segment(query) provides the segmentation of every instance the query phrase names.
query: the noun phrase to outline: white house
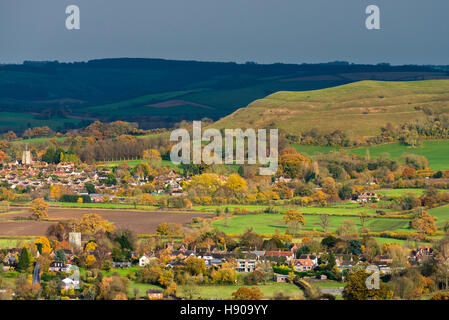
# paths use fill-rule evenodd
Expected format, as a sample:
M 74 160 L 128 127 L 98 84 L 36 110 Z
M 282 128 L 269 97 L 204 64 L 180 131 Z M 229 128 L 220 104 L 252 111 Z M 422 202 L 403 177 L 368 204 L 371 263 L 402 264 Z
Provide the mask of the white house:
M 140 259 L 139 257 L 139 265 L 140 267 L 144 267 L 149 264 L 150 261 L 156 259 L 156 257 L 148 257 L 147 255 L 143 255 Z
M 139 260 L 139 266 L 142 267 L 143 267 L 149 264 L 150 260 L 146 255 L 143 255 Z
M 66 278 L 62 280 L 63 284 L 63 288 L 66 290 L 74 289 L 78 289 L 79 287 L 79 280 L 75 280 L 68 278 Z

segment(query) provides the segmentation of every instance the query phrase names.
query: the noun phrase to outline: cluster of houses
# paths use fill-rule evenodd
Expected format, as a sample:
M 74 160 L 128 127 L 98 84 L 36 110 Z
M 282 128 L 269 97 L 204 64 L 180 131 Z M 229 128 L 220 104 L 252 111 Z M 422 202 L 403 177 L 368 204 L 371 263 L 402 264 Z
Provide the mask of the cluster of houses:
M 72 163 L 60 163 L 56 165 L 50 165 L 44 162 L 35 162 L 31 165 L 23 165 L 17 162 L 4 164 L 0 171 L 0 181 L 9 184 L 12 189 L 19 188 L 25 188 L 29 187 L 33 190 L 38 190 L 53 185 L 61 185 L 74 192 L 83 192 L 85 183 L 90 182 L 95 183 L 95 181 L 101 180 L 101 172 L 97 170 L 93 170 L 90 172 L 86 172 L 83 170 L 78 168 Z
M 120 189 L 121 185 L 107 185 L 106 182 L 111 171 L 108 167 L 94 167 L 88 171 L 70 162 L 60 163 L 56 165 L 52 165 L 45 162 L 34 161 L 30 163 L 21 161 L 14 161 L 16 162 L 4 163 L 0 168 L 0 183 L 6 183 L 13 188 L 36 190 L 45 189 L 52 185 L 60 185 L 71 194 L 87 195 L 85 188 L 85 183 L 93 183 L 96 187 L 96 193 L 89 195 L 92 202 L 102 202 L 109 201 L 118 198 L 114 196 Z M 155 178 L 155 182 L 158 187 L 154 194 L 164 194 L 169 190 L 172 195 L 183 195 L 182 183 L 191 179 L 181 176 L 172 170 L 168 174 L 160 175 Z M 127 183 L 133 187 L 143 186 L 149 182 L 136 176 Z
M 254 250 L 244 249 L 237 253 L 224 251 L 215 246 L 209 247 L 202 247 L 191 250 L 182 245 L 179 249 L 174 250 L 172 245 L 167 244 L 167 249 L 164 254 L 168 252 L 170 259 L 165 268 L 170 268 L 181 267 L 185 264 L 185 260 L 191 257 L 196 257 L 204 260 L 206 267 L 218 269 L 225 262 L 233 261 L 237 273 L 249 273 L 255 271 L 261 263 L 268 261 L 280 261 L 284 264 L 289 266 L 294 270 L 298 272 L 312 271 L 318 267 L 320 263 L 324 262 L 321 260 L 322 254 L 318 253 L 314 254 L 305 254 L 297 255 L 297 250 L 302 244 L 293 244 L 290 249 L 276 250 L 267 251 L 263 250 Z M 70 249 L 64 249 L 65 261 L 57 261 L 55 252 L 50 255 L 54 260 L 49 266 L 48 271 L 57 273 L 67 276 L 61 279 L 61 287 L 67 290 L 79 288 L 80 283 L 79 280 L 71 275 L 76 268 L 73 264 L 74 252 Z M 111 267 L 124 269 L 129 268 L 136 264 L 140 267 L 145 267 L 153 260 L 158 258 L 161 251 L 139 256 L 137 252 L 132 253 L 134 263 L 126 262 L 114 261 Z M 349 269 L 363 262 L 350 254 L 335 254 L 336 266 L 340 269 Z M 7 271 L 14 267 L 17 267 L 20 249 L 8 249 L 3 261 L 0 262 L 3 266 L 3 271 Z M 392 262 L 392 258 L 387 255 L 379 255 L 371 263 L 377 266 L 382 274 L 390 274 L 391 270 L 390 266 Z M 429 247 L 416 249 L 410 252 L 410 261 L 418 262 L 433 255 L 433 250 Z M 149 299 L 163 299 L 163 294 L 162 290 L 155 289 L 151 289 L 146 292 Z M 273 280 L 277 282 L 286 282 L 289 275 L 279 274 L 275 274 Z M 322 279 L 326 279 L 326 275 L 321 275 Z

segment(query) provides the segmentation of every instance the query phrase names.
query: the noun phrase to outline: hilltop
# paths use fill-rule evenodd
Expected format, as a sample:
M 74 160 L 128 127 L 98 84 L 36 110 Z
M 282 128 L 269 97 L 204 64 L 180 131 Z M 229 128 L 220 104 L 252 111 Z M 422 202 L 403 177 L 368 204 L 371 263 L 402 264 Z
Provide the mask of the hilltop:
M 228 63 L 150 59 L 105 59 L 70 63 L 48 62 L 26 62 L 20 65 L 0 65 L 0 121 L 0 132 L 13 130 L 19 133 L 29 127 L 48 125 L 53 129 L 60 131 L 76 128 L 84 127 L 94 120 L 105 122 L 120 120 L 138 122 L 141 128 L 167 128 L 182 120 L 199 120 L 205 117 L 217 120 L 254 101 L 279 91 L 298 91 L 322 89 L 364 80 L 410 81 L 449 78 L 448 72 L 444 69 L 431 66 L 391 66 L 387 64 L 373 65 L 361 65 L 338 62 L 318 64 L 284 64 Z
M 220 128 L 281 128 L 289 134 L 299 134 L 314 128 L 325 134 L 338 129 L 343 131 L 350 137 L 370 137 L 380 134 L 380 128 L 388 123 L 395 124 L 403 124 L 414 120 L 425 119 L 430 114 L 449 113 L 449 80 L 429 80 L 425 81 L 405 82 L 362 81 L 326 89 L 300 92 L 289 92 L 283 91 L 272 94 L 263 99 L 257 100 L 215 123 L 214 126 Z

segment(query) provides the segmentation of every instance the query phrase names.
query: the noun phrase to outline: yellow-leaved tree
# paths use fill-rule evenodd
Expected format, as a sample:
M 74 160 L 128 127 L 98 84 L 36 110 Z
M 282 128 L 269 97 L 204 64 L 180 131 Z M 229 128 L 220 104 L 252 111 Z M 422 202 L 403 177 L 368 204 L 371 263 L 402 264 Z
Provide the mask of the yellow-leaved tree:
M 157 149 L 147 149 L 149 150 L 144 150 L 142 154 L 143 159 L 148 161 L 149 163 L 153 165 L 157 165 L 161 163 L 162 159 L 160 153 Z
M 31 206 L 30 209 L 32 217 L 37 220 L 48 217 L 48 214 L 49 204 L 45 202 L 42 198 L 37 198 L 31 202 Z
M 289 227 L 288 231 L 293 234 L 296 234 L 301 226 L 305 225 L 306 222 L 304 216 L 300 213 L 293 209 L 289 209 L 286 213 L 284 217 L 284 221 Z
M 111 231 L 114 229 L 114 226 L 97 214 L 86 214 L 81 217 L 81 218 L 77 225 L 77 227 L 78 231 L 82 233 L 93 234 L 98 232 L 102 232 Z
M 45 253 L 51 253 L 52 251 L 51 245 L 47 237 L 39 237 L 35 239 L 34 243 L 40 254 Z

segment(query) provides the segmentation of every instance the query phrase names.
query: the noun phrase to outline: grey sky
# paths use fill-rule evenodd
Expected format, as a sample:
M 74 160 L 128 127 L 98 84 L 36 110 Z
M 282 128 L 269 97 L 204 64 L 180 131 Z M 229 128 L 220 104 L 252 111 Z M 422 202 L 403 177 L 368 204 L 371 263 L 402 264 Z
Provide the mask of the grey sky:
M 21 62 L 25 60 L 48 60 L 75 61 L 111 57 L 139 57 L 215 61 L 254 61 L 262 63 L 283 62 L 289 63 L 320 62 L 343 60 L 359 63 L 389 62 L 393 64 L 449 64 L 449 1 L 444 0 L 227 0 L 24 0 L 0 0 L 0 63 Z M 373 3 L 381 8 L 381 31 L 370 31 L 365 28 L 365 8 Z M 65 29 L 65 7 L 72 4 L 79 5 L 81 13 L 81 30 L 69 31 Z

